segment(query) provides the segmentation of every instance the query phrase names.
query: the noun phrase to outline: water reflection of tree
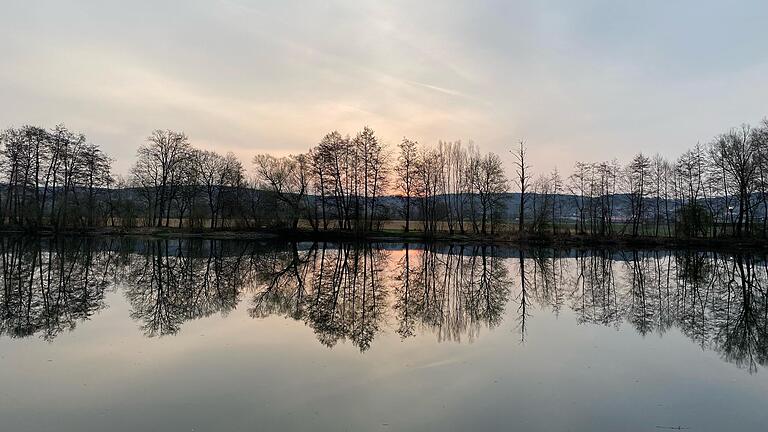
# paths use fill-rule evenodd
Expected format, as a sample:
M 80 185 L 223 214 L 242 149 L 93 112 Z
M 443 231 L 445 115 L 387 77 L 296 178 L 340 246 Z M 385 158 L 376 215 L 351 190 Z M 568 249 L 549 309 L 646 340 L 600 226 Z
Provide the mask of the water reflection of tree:
M 501 259 L 493 254 L 490 246 L 449 246 L 441 248 L 435 245 L 428 245 L 422 250 L 413 251 L 406 244 L 404 255 L 398 263 L 399 274 L 395 278 L 398 284 L 395 290 L 394 309 L 399 323 L 398 332 L 403 338 L 413 336 L 417 323 L 423 329 L 430 329 L 436 332 L 439 340 L 461 340 L 463 334 L 471 339 L 476 337 L 482 326 L 495 327 L 501 322 L 509 294 L 508 272 Z
M 618 327 L 626 322 L 641 334 L 664 333 L 674 326 L 704 349 L 716 350 L 726 360 L 752 371 L 768 363 L 768 265 L 764 257 L 688 251 L 574 251 L 528 249 L 504 258 L 492 246 L 432 245 L 415 248 L 407 244 L 400 252 L 368 244 L 315 244 L 263 245 L 227 241 L 50 239 L 0 238 L 2 273 L 0 292 L 0 334 L 16 337 L 39 335 L 49 341 L 105 307 L 105 293 L 114 282 L 123 285 L 134 318 L 147 336 L 177 333 L 185 321 L 233 310 L 246 291 L 250 300 L 249 313 L 254 317 L 281 315 L 304 322 L 315 331 L 319 340 L 329 348 L 346 339 L 362 350 L 367 350 L 382 329 L 391 325 L 403 339 L 422 331 L 434 332 L 440 340 L 457 341 L 476 338 L 482 328 L 500 326 L 511 298 L 510 320 L 515 320 L 522 338 L 526 338 L 527 320 L 534 306 L 560 313 L 566 305 L 575 312 L 578 322 Z M 518 279 L 513 288 L 509 269 L 516 267 Z
M 546 279 L 542 280 L 542 290 L 537 289 L 536 281 L 535 277 L 530 281 L 529 271 L 526 270 L 526 251 L 520 249 L 518 259 L 518 273 L 520 280 L 520 287 L 518 297 L 519 305 L 517 311 L 517 321 L 521 339 L 521 343 L 524 343 L 527 331 L 526 323 L 531 314 L 529 310 L 532 304 L 532 301 L 530 292 L 544 291 L 547 289 L 546 284 Z
M 719 268 L 722 272 L 722 257 L 716 254 L 688 251 L 682 251 L 675 254 L 674 280 L 672 300 L 666 300 L 672 304 L 670 312 L 672 319 L 682 332 L 703 347 L 707 347 L 715 330 L 712 313 L 719 307 L 719 303 L 714 295 L 715 285 L 714 270 Z
M 532 275 L 527 275 L 528 279 L 532 278 L 531 284 L 536 288 L 534 294 L 538 303 L 550 306 L 556 315 L 560 313 L 565 302 L 566 294 L 564 289 L 566 284 L 565 277 L 567 273 L 566 260 L 561 259 L 562 252 L 554 250 L 541 248 L 530 250 L 529 254 L 533 262 Z M 525 252 L 521 253 L 524 257 Z
M 627 288 L 624 292 L 623 305 L 625 317 L 631 322 L 637 331 L 644 336 L 655 329 L 658 308 L 656 306 L 659 299 L 656 295 L 657 291 L 654 286 L 657 279 L 652 275 L 654 259 L 649 251 L 633 251 L 622 253 L 624 268 L 623 274 Z
M 573 281 L 569 283 L 572 287 L 570 295 L 571 307 L 577 314 L 579 322 L 618 326 L 622 318 L 616 286 L 614 263 L 609 252 L 604 250 L 594 252 L 581 250 L 576 252 L 575 263 L 576 268 L 573 272 Z
M 125 273 L 126 296 L 131 305 L 131 317 L 141 323 L 141 328 L 147 336 L 173 334 L 179 331 L 181 324 L 188 320 L 209 316 L 215 313 L 227 313 L 236 307 L 242 287 L 247 283 L 250 273 L 244 264 L 245 245 L 234 245 L 235 249 L 224 252 L 225 241 L 164 241 L 156 240 L 143 243 L 145 250 L 133 259 Z
M 674 326 L 704 349 L 713 349 L 721 353 L 726 360 L 753 370 L 760 364 L 766 364 L 768 333 L 768 265 L 755 257 L 686 251 L 671 253 L 651 250 L 618 252 L 578 250 L 573 253 L 554 250 L 531 249 L 518 252 L 507 262 L 518 269 L 519 280 L 514 289 L 515 318 L 523 340 L 533 305 L 548 307 L 556 314 L 567 304 L 575 312 L 579 322 L 618 327 L 623 322 L 629 323 L 639 334 L 664 333 Z M 262 288 L 254 298 L 252 315 L 261 316 L 277 313 L 305 321 L 314 329 L 323 343 L 332 347 L 339 339 L 350 339 L 362 349 L 367 349 L 385 317 L 384 306 L 391 306 L 396 330 L 404 339 L 420 331 L 434 331 L 440 340 L 474 339 L 483 326 L 493 327 L 501 323 L 512 286 L 506 261 L 492 247 L 427 245 L 422 249 L 406 245 L 390 270 L 384 263 L 390 251 L 375 252 L 363 246 L 343 246 L 337 249 L 316 245 L 301 251 L 296 248 L 261 255 L 257 273 Z M 396 284 L 392 289 L 385 286 L 389 280 Z
M 251 316 L 258 317 L 279 314 L 302 320 L 313 329 L 322 343 L 327 346 L 333 346 L 340 340 L 349 340 L 363 352 L 369 348 L 374 337 L 381 327 L 386 308 L 387 289 L 382 274 L 388 256 L 384 251 L 369 244 L 346 244 L 330 249 L 327 244 L 313 246 L 300 252 L 295 244 L 289 251 L 275 251 L 270 254 L 260 254 L 257 260 L 257 272 L 258 284 L 250 310 Z
M 616 257 L 607 252 L 582 251 L 577 253 L 574 289 L 571 294 L 572 308 L 582 322 L 618 325 L 622 321 L 627 321 L 642 335 L 654 331 L 662 333 L 674 326 L 705 349 L 715 349 L 727 360 L 755 372 L 757 365 L 766 365 L 768 353 L 768 298 L 766 294 L 767 268 L 765 260 L 758 261 L 755 257 L 740 255 L 730 256 L 712 253 L 685 251 L 669 254 L 656 251 L 625 252 Z M 617 287 L 617 274 L 623 285 Z
M 108 245 L 95 249 L 93 239 L 79 239 L 74 241 L 15 238 L 0 238 L 0 255 L 2 259 L 2 289 L 0 293 L 0 334 L 6 334 L 12 337 L 23 337 L 37 334 L 50 341 L 63 331 L 74 329 L 77 323 L 85 320 L 104 307 L 104 293 L 110 282 L 108 274 L 112 254 Z
M 747 368 L 752 372 L 756 371 L 758 364 L 765 366 L 768 362 L 768 295 L 766 295 L 766 266 L 764 260 L 758 265 L 753 257 L 739 255 L 725 262 L 723 275 L 727 281 L 716 295 L 719 299 L 715 314 L 719 323 L 714 339 L 722 355 L 726 360 Z

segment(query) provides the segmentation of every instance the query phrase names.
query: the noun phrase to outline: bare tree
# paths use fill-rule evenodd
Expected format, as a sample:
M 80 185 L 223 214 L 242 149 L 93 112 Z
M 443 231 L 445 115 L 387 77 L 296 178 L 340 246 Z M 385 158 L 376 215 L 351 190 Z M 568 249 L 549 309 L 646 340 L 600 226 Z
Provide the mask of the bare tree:
M 50 130 L 35 126 L 24 126 L 18 129 L 9 129 L 0 134 L 0 163 L 5 181 L 5 197 L 0 196 L 0 223 L 23 224 L 30 228 L 40 228 L 47 222 L 57 230 L 71 225 L 92 226 L 97 222 L 97 212 L 100 203 L 96 196 L 110 181 L 110 160 L 97 145 L 87 142 L 84 135 L 72 133 L 61 124 Z M 60 191 L 65 197 L 61 200 L 57 200 Z M 48 220 L 44 219 L 47 212 Z
M 557 225 L 561 215 L 562 210 L 561 206 L 560 195 L 562 193 L 563 183 L 557 167 L 555 167 L 550 175 L 549 181 L 551 185 L 552 203 L 551 209 L 552 213 L 552 229 L 553 235 L 557 235 Z
M 527 157 L 527 151 L 524 140 L 519 142 L 519 147 L 513 151 L 515 170 L 516 176 L 515 178 L 517 186 L 520 192 L 519 206 L 518 232 L 523 233 L 525 224 L 525 205 L 528 198 L 526 194 L 530 186 L 531 176 L 530 172 L 531 168 L 526 159 Z
M 405 232 L 410 232 L 411 208 L 412 208 L 411 199 L 415 192 L 415 182 L 418 154 L 417 150 L 418 142 L 404 138 L 399 145 L 400 151 L 398 158 L 398 162 L 395 168 L 398 177 L 396 182 L 396 186 L 400 193 L 402 193 L 405 201 L 403 213 L 405 218 Z
M 215 228 L 220 225 L 221 214 L 224 209 L 226 200 L 232 193 L 236 193 L 242 184 L 244 176 L 242 165 L 233 153 L 223 156 L 215 152 L 196 150 L 194 154 L 193 161 L 197 176 L 204 190 L 207 199 L 210 221 L 210 228 Z M 237 200 L 229 200 L 227 208 L 231 213 L 236 211 L 239 205 Z
M 113 181 L 110 168 L 111 164 L 111 159 L 103 153 L 98 146 L 91 144 L 86 144 L 82 150 L 81 164 L 82 170 L 79 174 L 80 178 L 79 183 L 86 189 L 87 193 L 86 212 L 87 210 L 87 226 L 91 227 L 95 226 L 95 214 L 97 205 L 96 194 L 96 189 L 104 187 L 109 187 Z
M 474 176 L 475 189 L 478 194 L 482 211 L 481 224 L 481 234 L 488 234 L 487 227 L 496 217 L 501 209 L 500 207 L 502 203 L 501 199 L 503 194 L 507 192 L 508 188 L 508 183 L 506 178 L 501 160 L 497 154 L 489 153 L 479 161 L 476 178 Z M 491 224 L 492 229 L 493 231 L 493 224 Z
M 415 187 L 416 193 L 420 200 L 420 211 L 422 220 L 422 224 L 425 234 L 433 234 L 437 229 L 437 198 L 436 198 L 440 172 L 437 153 L 432 149 L 421 148 L 418 156 L 416 168 Z
M 186 135 L 182 132 L 155 130 L 147 139 L 147 143 L 139 148 L 137 152 L 137 161 L 132 170 L 133 177 L 139 187 L 143 189 L 149 212 L 148 216 L 150 225 L 162 226 L 164 218 L 167 227 L 170 216 L 170 209 L 171 203 L 178 191 L 182 167 L 190 162 L 192 150 Z
M 632 236 L 638 236 L 640 232 L 640 228 L 645 216 L 645 209 L 644 205 L 647 194 L 648 180 L 650 176 L 650 159 L 641 153 L 638 153 L 633 159 L 627 167 L 625 173 L 626 192 L 629 199 L 631 223 L 632 229 Z
M 724 180 L 736 193 L 738 201 L 738 217 L 735 223 L 735 231 L 737 236 L 741 236 L 745 229 L 749 232 L 751 219 L 751 198 L 757 184 L 759 152 L 758 147 L 758 140 L 749 125 L 742 125 L 742 127 L 718 136 L 712 144 L 710 152 L 713 164 L 721 168 L 724 174 Z
M 221 206 L 221 202 L 220 198 L 225 166 L 224 159 L 220 154 L 211 151 L 195 150 L 193 160 L 195 169 L 198 174 L 198 178 L 203 188 L 206 195 L 210 214 L 210 228 L 215 228 L 218 216 Z
M 309 163 L 307 155 L 296 155 L 278 158 L 271 155 L 261 154 L 254 157 L 253 161 L 260 184 L 269 190 L 282 202 L 288 207 L 292 228 L 297 229 L 299 220 L 306 207 L 305 200 L 309 184 Z

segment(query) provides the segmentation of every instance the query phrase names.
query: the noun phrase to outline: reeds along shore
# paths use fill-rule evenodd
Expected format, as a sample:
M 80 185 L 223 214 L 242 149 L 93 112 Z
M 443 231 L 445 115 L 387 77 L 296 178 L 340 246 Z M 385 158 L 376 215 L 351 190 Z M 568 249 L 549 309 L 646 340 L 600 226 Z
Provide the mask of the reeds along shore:
M 245 165 L 233 154 L 224 155 L 194 147 L 183 132 L 155 130 L 138 148 L 136 160 L 128 176 L 114 176 L 110 159 L 97 144 L 61 125 L 48 129 L 32 126 L 6 129 L 0 136 L 0 223 L 4 231 L 122 233 L 163 232 L 170 233 L 235 232 L 362 237 L 375 236 L 482 239 L 489 241 L 597 241 L 714 242 L 733 237 L 744 243 L 760 243 L 768 234 L 768 119 L 755 127 L 744 125 L 716 136 L 706 144 L 698 144 L 674 160 L 639 153 L 624 165 L 614 160 L 590 163 L 577 161 L 567 178 L 558 172 L 537 173 L 531 165 L 524 142 L 510 146 L 508 154 L 482 153 L 474 143 L 442 142 L 430 146 L 405 138 L 396 146 L 388 146 L 367 126 L 353 136 L 331 131 L 305 153 L 282 157 L 266 154 L 256 155 Z

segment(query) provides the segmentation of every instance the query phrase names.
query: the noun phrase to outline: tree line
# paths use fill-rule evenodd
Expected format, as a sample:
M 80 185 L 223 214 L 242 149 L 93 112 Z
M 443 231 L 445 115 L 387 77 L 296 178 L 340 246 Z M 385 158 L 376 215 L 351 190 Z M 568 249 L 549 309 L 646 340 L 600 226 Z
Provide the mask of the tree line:
M 352 136 L 333 130 L 305 153 L 283 156 L 260 154 L 253 156 L 249 169 L 234 155 L 195 148 L 183 132 L 156 129 L 141 146 L 128 176 L 115 176 L 111 169 L 112 159 L 83 135 L 60 125 L 50 129 L 33 126 L 6 129 L 0 136 L 0 224 L 32 230 L 46 228 L 58 230 L 107 226 L 231 229 L 275 229 L 364 232 L 392 229 L 408 232 L 491 235 L 504 231 L 534 235 L 583 234 L 598 236 L 676 236 L 695 237 L 768 236 L 768 118 L 755 127 L 744 125 L 721 134 L 705 144 L 698 144 L 674 160 L 638 153 L 625 165 L 614 159 L 595 163 L 576 162 L 569 177 L 563 178 L 557 169 L 547 174 L 534 174 L 524 141 L 513 145 L 505 157 L 512 162 L 509 172 L 498 153 L 483 153 L 474 143 L 441 141 L 427 146 L 405 137 L 392 149 L 368 126 Z
M 104 204 L 97 196 L 101 189 L 113 182 L 110 171 L 111 161 L 97 145 L 88 142 L 83 134 L 72 132 L 61 124 L 50 130 L 34 126 L 7 129 L 0 134 L 0 166 L 4 183 L 0 197 L 0 224 L 22 225 L 29 227 L 48 225 L 58 228 L 73 226 L 95 226 L 104 215 Z
M 639 153 L 623 166 L 616 160 L 589 163 L 576 162 L 572 173 L 564 183 L 556 170 L 550 176 L 537 178 L 534 183 L 539 209 L 534 211 L 535 215 L 533 225 L 551 223 L 558 214 L 558 203 L 551 197 L 564 193 L 572 195 L 576 209 L 575 225 L 578 232 L 607 236 L 618 234 L 654 236 L 713 237 L 730 235 L 764 237 L 768 232 L 768 118 L 755 127 L 743 125 L 720 134 L 705 144 L 698 143 L 673 161 L 658 154 L 651 156 Z

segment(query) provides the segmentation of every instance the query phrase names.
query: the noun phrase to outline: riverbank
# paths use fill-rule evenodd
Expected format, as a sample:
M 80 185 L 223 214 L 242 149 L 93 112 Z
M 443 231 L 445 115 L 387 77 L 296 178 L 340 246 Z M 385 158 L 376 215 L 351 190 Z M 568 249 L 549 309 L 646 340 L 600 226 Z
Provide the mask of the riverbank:
M 516 233 L 499 233 L 491 235 L 465 234 L 442 232 L 427 235 L 419 231 L 379 231 L 367 232 L 292 230 L 210 229 L 197 229 L 145 227 L 135 228 L 103 227 L 99 228 L 57 231 L 51 229 L 29 230 L 10 228 L 0 229 L 0 234 L 11 235 L 60 236 L 84 236 L 93 237 L 106 236 L 160 238 L 170 239 L 181 238 L 216 239 L 220 240 L 297 241 L 326 241 L 330 242 L 345 241 L 369 241 L 390 243 L 413 242 L 435 242 L 461 244 L 556 247 L 562 248 L 571 247 L 664 249 L 733 250 L 768 251 L 768 241 L 761 238 L 738 238 L 732 237 L 710 238 L 686 238 L 664 237 L 600 236 L 565 234 L 551 235 L 525 235 L 521 236 Z

